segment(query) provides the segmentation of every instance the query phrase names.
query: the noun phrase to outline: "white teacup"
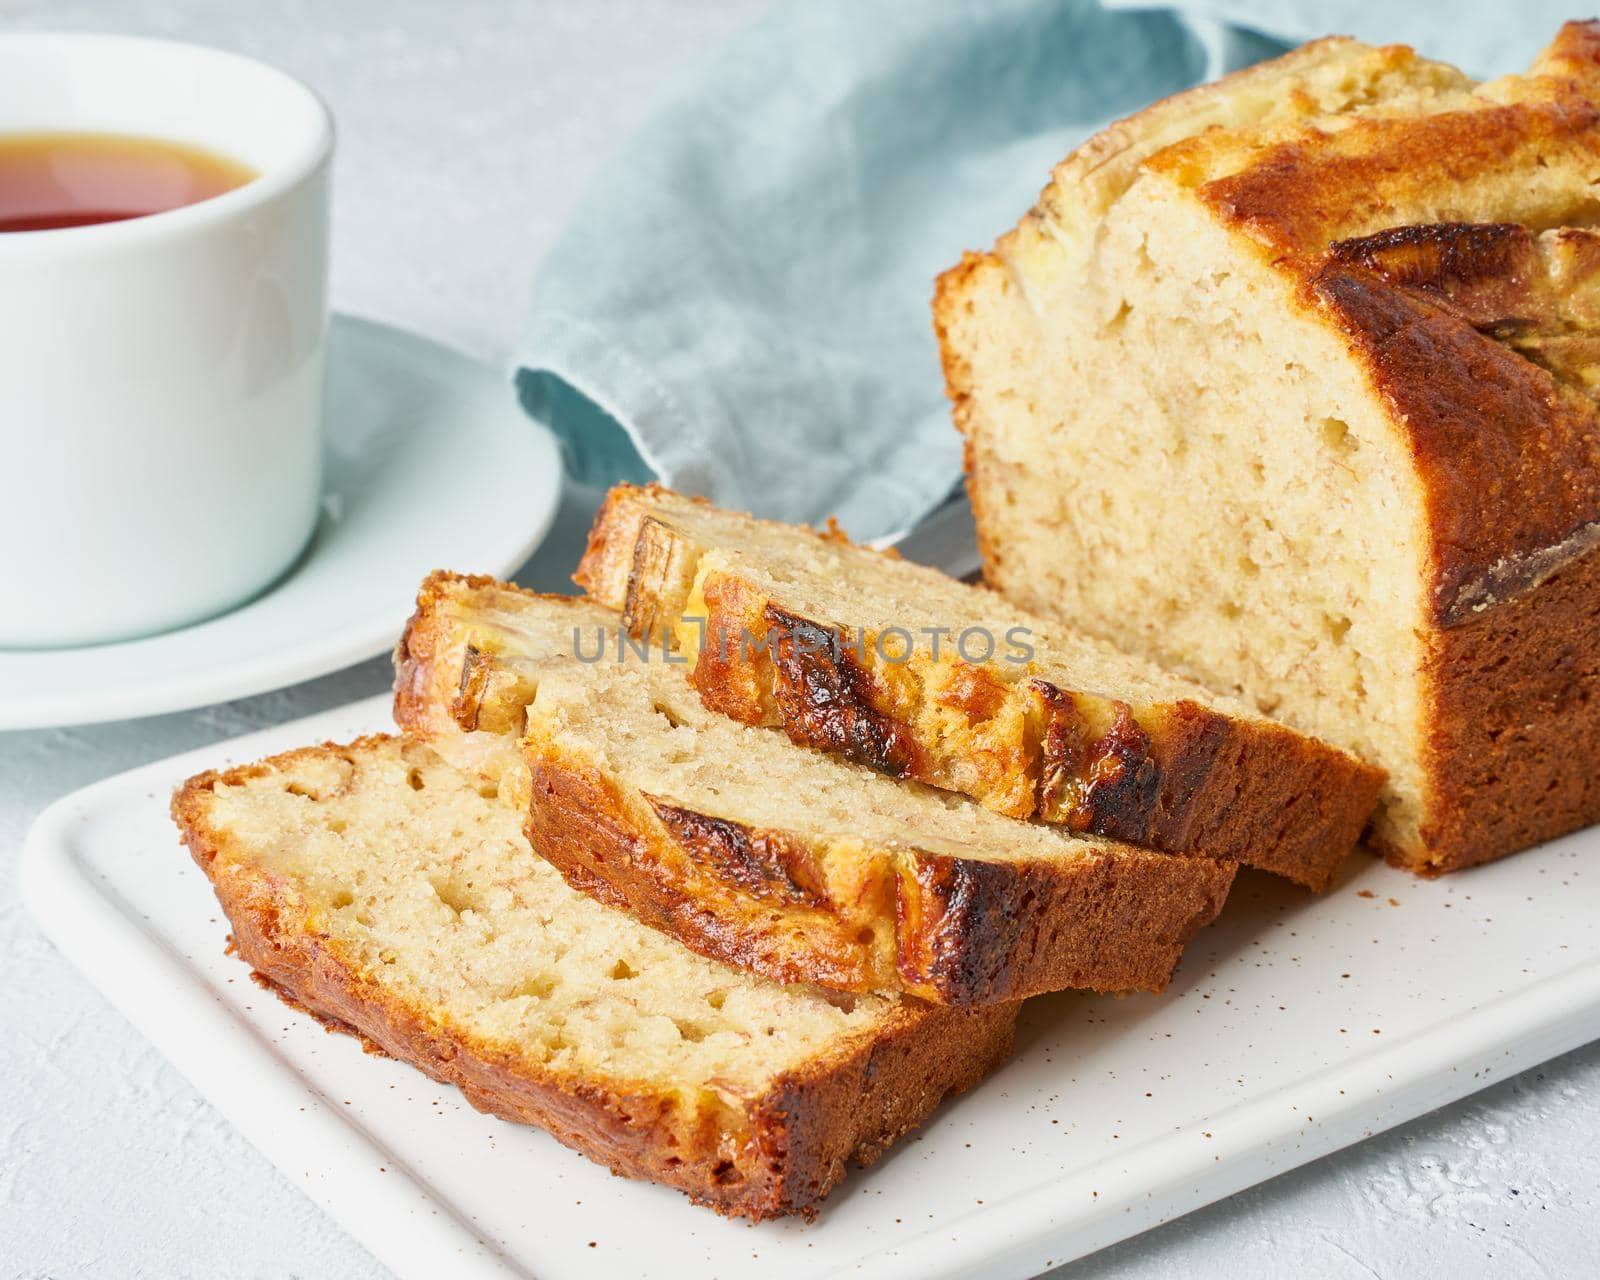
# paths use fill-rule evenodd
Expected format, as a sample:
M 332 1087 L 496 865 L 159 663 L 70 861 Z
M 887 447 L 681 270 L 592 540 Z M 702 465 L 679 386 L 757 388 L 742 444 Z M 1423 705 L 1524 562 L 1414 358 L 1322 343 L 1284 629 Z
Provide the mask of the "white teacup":
M 87 132 L 138 135 L 193 144 L 240 161 L 260 176 L 218 197 L 148 216 L 81 227 L 0 234 L 0 647 L 85 644 L 153 633 L 219 613 L 259 592 L 290 566 L 312 535 L 319 508 L 331 120 L 314 93 L 282 72 L 226 52 L 154 40 L 78 34 L 0 34 L 0 133 Z

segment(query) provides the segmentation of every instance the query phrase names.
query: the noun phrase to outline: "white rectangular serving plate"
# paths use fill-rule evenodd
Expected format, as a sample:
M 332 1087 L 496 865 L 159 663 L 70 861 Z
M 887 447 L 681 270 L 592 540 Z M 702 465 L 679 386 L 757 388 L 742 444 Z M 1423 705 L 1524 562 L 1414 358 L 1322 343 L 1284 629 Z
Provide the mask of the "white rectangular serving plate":
M 1195 940 L 1165 997 L 1062 995 L 1029 1003 L 1013 1060 L 984 1085 L 943 1108 L 917 1136 L 839 1187 L 818 1221 L 752 1225 L 721 1220 L 672 1191 L 616 1178 L 539 1132 L 476 1113 L 453 1091 L 324 1029 L 253 984 L 240 961 L 223 953 L 228 928 L 206 882 L 179 844 L 166 810 L 172 788 L 198 770 L 387 728 L 388 699 L 378 698 L 128 772 L 64 798 L 40 817 L 24 848 L 24 896 L 50 937 L 278 1168 L 401 1276 L 618 1276 L 909 1277 L 1029 1275 L 1113 1243 L 1439 1106 L 1600 1035 L 1600 875 L 1585 874 L 1600 834 L 1585 831 L 1490 867 L 1427 883 L 1356 855 L 1339 886 L 1319 899 L 1265 876 L 1243 873 L 1222 919 Z

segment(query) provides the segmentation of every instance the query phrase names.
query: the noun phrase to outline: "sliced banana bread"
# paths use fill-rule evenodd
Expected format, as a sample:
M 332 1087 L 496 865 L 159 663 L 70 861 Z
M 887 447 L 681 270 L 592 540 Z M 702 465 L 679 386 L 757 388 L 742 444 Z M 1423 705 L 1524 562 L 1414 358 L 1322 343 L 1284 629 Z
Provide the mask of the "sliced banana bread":
M 617 613 L 596 604 L 568 597 L 543 596 L 488 577 L 436 571 L 421 583 L 414 612 L 394 650 L 395 724 L 416 740 L 447 748 L 451 763 L 494 782 L 515 758 L 526 706 L 532 700 L 538 666 L 552 659 L 571 657 L 580 647 L 586 659 L 630 656 L 643 662 L 652 655 L 633 646 L 620 653 Z
M 618 647 L 626 638 L 614 613 L 603 631 L 587 633 L 595 605 L 435 574 L 396 654 L 399 725 L 446 756 L 501 782 L 502 795 L 524 811 L 531 843 L 578 888 L 632 912 L 705 954 L 784 981 L 812 981 L 855 992 L 896 988 L 949 1004 L 992 1003 L 1057 989 L 1161 990 L 1190 935 L 1219 912 L 1235 871 L 1232 862 L 1180 857 L 1002 817 L 951 793 L 902 782 L 793 743 L 775 729 L 746 726 L 707 709 L 688 682 L 683 663 Z M 491 625 L 475 630 L 472 610 L 481 609 Z M 578 657 L 550 657 L 567 644 Z
M 596 519 L 576 580 L 599 602 L 621 611 L 631 631 L 672 645 L 693 662 L 692 679 L 707 705 L 746 723 L 782 726 L 793 739 L 879 770 L 970 795 L 992 809 L 1164 849 L 1236 860 L 1324 889 L 1360 835 L 1382 779 L 1377 769 L 1156 666 L 1017 607 L 993 593 L 827 533 L 757 520 L 658 488 L 618 486 Z
M 939 281 L 935 315 L 989 582 L 1022 605 L 1050 612 L 1376 762 L 1389 772 L 1373 833 L 1392 860 L 1427 873 L 1475 864 L 1600 819 L 1600 234 L 1600 25 L 1569 23 L 1527 74 L 1481 83 L 1402 48 L 1329 39 L 1151 107 L 1092 139 L 1059 166 L 1034 209 L 987 254 L 973 254 Z
M 191 779 L 174 797 L 173 813 L 199 866 L 212 880 L 242 958 L 293 1001 L 461 1091 L 477 1108 L 539 1127 L 615 1172 L 668 1184 L 725 1213 L 758 1218 L 813 1211 L 853 1161 L 868 1164 L 951 1094 L 970 1087 L 1009 1052 L 1014 1007 L 954 1010 L 903 998 L 860 996 L 771 983 L 699 957 L 661 934 L 570 889 L 522 837 L 514 812 L 421 746 L 381 737 L 293 752 L 260 763 Z

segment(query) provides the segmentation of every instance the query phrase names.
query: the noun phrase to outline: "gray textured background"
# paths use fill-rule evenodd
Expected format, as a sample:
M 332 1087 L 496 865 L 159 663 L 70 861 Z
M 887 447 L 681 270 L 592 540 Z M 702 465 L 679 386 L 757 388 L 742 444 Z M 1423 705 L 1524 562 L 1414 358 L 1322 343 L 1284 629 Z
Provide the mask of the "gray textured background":
M 0 0 L 0 26 L 120 30 L 191 39 L 267 58 L 306 79 L 329 100 L 341 128 L 334 217 L 336 305 L 438 336 L 498 363 L 512 346 L 532 269 L 605 154 L 690 75 L 701 54 L 764 6 L 732 0 L 591 0 L 587 3 L 393 0 L 256 0 Z M 17 901 L 16 852 L 34 815 L 59 794 L 131 766 L 368 695 L 386 686 L 386 665 L 376 661 L 288 690 L 194 712 L 103 726 L 0 735 L 0 1274 L 20 1276 L 383 1276 L 384 1270 L 260 1157 L 44 941 Z M 1591 1046 L 1453 1107 L 1087 1260 L 1062 1275 L 1260 1277 L 1568 1276 L 1594 1274 L 1600 1246 L 1600 1048 Z M 582 537 L 585 495 L 576 496 L 525 581 L 554 588 Z

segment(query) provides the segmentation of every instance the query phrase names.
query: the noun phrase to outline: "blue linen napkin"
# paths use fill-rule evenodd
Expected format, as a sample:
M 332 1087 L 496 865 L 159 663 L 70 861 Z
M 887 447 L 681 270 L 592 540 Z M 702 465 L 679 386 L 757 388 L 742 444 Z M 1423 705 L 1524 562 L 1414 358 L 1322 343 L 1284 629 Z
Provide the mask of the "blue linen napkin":
M 1522 67 L 1563 19 L 1555 4 L 1380 3 L 1363 0 L 1186 0 L 1178 11 L 1129 0 L 942 0 L 938 3 L 802 0 L 745 29 L 707 68 L 697 89 L 659 114 L 612 161 L 535 277 L 532 318 L 516 355 L 515 382 L 523 407 L 558 433 L 573 477 L 588 485 L 650 478 L 772 517 L 815 522 L 833 514 L 858 538 L 906 529 L 944 499 L 960 477 L 960 443 L 949 419 L 928 312 L 933 279 L 966 249 L 986 247 L 1030 206 L 1053 164 L 1095 129 L 1156 99 L 1330 31 L 1351 30 L 1369 40 L 1408 42 L 1483 75 Z

